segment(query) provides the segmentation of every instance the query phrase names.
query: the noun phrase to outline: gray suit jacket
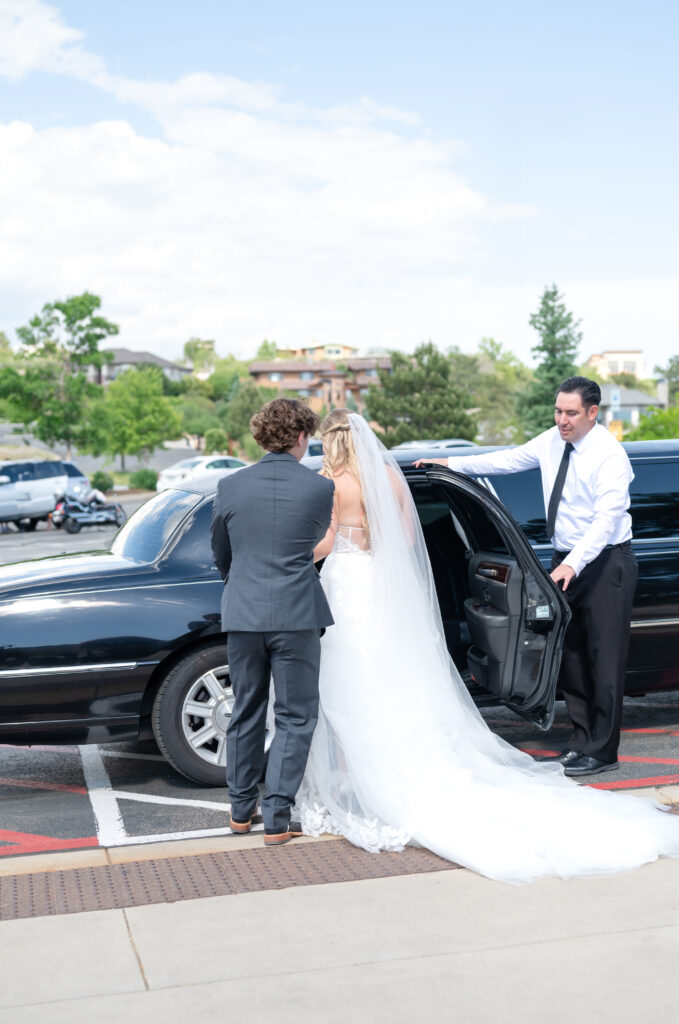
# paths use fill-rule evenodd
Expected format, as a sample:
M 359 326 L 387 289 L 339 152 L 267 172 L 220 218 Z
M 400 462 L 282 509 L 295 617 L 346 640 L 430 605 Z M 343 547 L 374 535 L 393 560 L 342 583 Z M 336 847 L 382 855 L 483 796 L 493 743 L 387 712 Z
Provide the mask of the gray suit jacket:
M 257 464 L 222 478 L 219 482 L 212 515 L 211 532 L 214 560 L 225 582 L 221 605 L 223 630 L 263 632 L 320 629 L 334 622 L 313 561 L 313 549 L 326 532 L 330 523 L 334 493 L 334 483 L 298 463 L 289 453 L 267 453 Z

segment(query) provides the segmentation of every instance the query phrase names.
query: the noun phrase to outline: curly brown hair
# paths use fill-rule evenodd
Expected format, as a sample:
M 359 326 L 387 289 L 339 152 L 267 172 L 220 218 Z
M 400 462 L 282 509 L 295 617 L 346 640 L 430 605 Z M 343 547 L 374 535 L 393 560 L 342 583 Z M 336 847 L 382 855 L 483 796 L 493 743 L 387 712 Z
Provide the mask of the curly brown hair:
M 260 447 L 269 452 L 286 452 L 295 446 L 300 433 L 313 436 L 320 424 L 320 417 L 301 401 L 295 399 L 277 398 L 264 405 L 250 420 L 250 429 L 255 440 Z

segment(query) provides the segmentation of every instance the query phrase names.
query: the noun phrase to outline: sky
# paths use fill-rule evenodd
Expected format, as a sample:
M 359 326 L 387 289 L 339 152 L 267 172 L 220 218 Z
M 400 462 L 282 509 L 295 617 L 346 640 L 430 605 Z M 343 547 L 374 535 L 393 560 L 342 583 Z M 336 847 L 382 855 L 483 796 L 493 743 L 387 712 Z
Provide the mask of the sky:
M 265 337 L 284 347 L 319 341 L 410 351 L 425 340 L 471 352 L 490 335 L 528 362 L 537 337 L 528 322 L 545 286 L 556 283 L 582 325 L 581 359 L 607 348 L 644 349 L 649 373 L 679 351 L 679 278 L 677 190 L 679 104 L 677 46 L 679 6 L 669 0 L 572 0 L 568 3 L 432 0 L 320 4 L 315 0 L 62 0 L 0 0 L 0 327 L 10 336 L 47 302 L 89 290 L 102 297 L 102 312 L 121 326 L 117 344 L 176 359 L 191 336 L 215 339 L 217 353 L 250 357 Z

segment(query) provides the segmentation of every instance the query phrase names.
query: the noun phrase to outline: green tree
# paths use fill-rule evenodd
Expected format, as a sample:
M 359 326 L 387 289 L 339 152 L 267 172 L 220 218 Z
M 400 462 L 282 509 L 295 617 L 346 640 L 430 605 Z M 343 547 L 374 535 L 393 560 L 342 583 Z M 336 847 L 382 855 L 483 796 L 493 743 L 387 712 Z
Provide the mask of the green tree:
M 101 306 L 101 297 L 88 292 L 79 295 L 45 304 L 41 312 L 32 318 L 27 325 L 17 329 L 17 334 L 25 350 L 44 356 L 58 356 L 66 362 L 70 371 L 77 367 L 94 366 L 99 369 L 112 359 L 112 354 L 99 350 L 99 345 L 108 337 L 118 334 L 119 326 L 97 313 Z
M 459 387 L 470 396 L 472 400 L 471 404 L 475 405 L 476 391 L 479 382 L 480 364 L 479 355 L 462 352 L 458 346 L 452 346 L 446 351 L 451 367 L 451 375 Z
M 0 330 L 0 359 L 3 359 L 12 354 L 11 344 L 9 339 L 4 331 Z
M 670 405 L 673 406 L 677 404 L 677 396 L 679 393 L 679 355 L 675 355 L 670 358 L 668 365 L 666 368 L 655 366 L 655 372 L 662 375 L 668 384 L 668 400 Z
M 246 437 L 250 437 L 249 426 L 251 417 L 268 401 L 277 396 L 277 390 L 270 388 L 260 388 L 250 379 L 239 381 L 239 385 L 231 400 L 225 408 L 224 425 L 228 435 L 233 440 L 242 443 Z
M 650 410 L 640 418 L 638 426 L 624 435 L 626 440 L 674 439 L 679 437 L 679 406 L 675 405 L 665 409 L 658 409 Z
M 581 321 L 575 321 L 572 313 L 566 307 L 556 285 L 544 289 L 538 311 L 530 316 L 529 323 L 538 333 L 540 339 L 531 350 L 539 359 L 532 382 L 526 390 L 519 404 L 519 411 L 527 436 L 533 436 L 554 424 L 554 402 L 558 386 L 565 379 L 577 372 L 575 360 L 582 335 L 578 328 Z
M 207 381 L 211 386 L 214 399 L 229 401 L 237 391 L 239 378 L 247 376 L 249 361 L 238 360 L 235 356 L 230 355 L 217 361 L 213 371 Z
M 191 391 L 175 400 L 174 407 L 180 418 L 182 433 L 192 435 L 200 439 L 205 437 L 208 430 L 220 427 L 220 421 L 217 415 L 215 403 L 208 397 L 195 391 Z
M 216 453 L 224 453 L 228 451 L 229 443 L 229 439 L 225 431 L 221 428 L 211 428 L 206 431 L 205 435 L 204 452 L 206 455 Z
M 136 455 L 152 451 L 165 440 L 177 437 L 181 431 L 181 421 L 168 399 L 164 396 L 160 370 L 147 368 L 139 369 L 132 368 L 120 375 L 108 386 L 103 407 L 104 414 L 95 444 L 91 449 L 96 454 L 103 452 L 111 456 L 120 455 L 121 471 L 125 469 L 124 461 L 126 455 Z
M 656 380 L 642 379 L 631 373 L 627 372 L 623 372 L 610 375 L 606 382 L 615 384 L 622 388 L 639 390 L 651 395 L 655 395 L 657 386 Z
M 258 361 L 269 361 L 275 359 L 278 354 L 278 347 L 276 342 L 264 339 L 259 346 L 255 358 Z
M 378 370 L 381 387 L 371 386 L 366 397 L 366 416 L 380 425 L 382 441 L 388 446 L 415 439 L 437 439 L 452 436 L 472 439 L 476 431 L 475 421 L 465 410 L 469 407 L 470 397 L 457 384 L 452 375 L 450 360 L 430 342 L 417 347 L 412 357 L 396 351 L 391 353 L 392 371 Z
M 97 386 L 88 381 L 84 373 L 68 373 L 63 362 L 58 356 L 21 359 L 0 369 L 0 397 L 8 399 L 11 417 L 20 421 L 44 443 L 50 445 L 61 443 L 65 445 L 70 459 L 73 446 L 85 448 L 91 444 L 97 432 L 97 400 L 100 396 Z
M 87 368 L 92 365 L 97 371 L 112 358 L 112 354 L 100 351 L 99 345 L 105 338 L 118 333 L 118 326 L 98 314 L 102 302 L 98 296 L 85 292 L 80 295 L 45 304 L 40 312 L 16 331 L 22 346 L 17 356 L 0 368 L 0 396 L 8 398 L 16 416 L 46 444 L 64 443 L 69 457 L 74 444 L 81 446 L 93 443 L 96 431 L 97 387 L 87 379 Z
M 192 337 L 185 343 L 183 353 L 185 362 L 190 362 L 194 370 L 199 372 L 212 370 L 216 362 L 215 347 L 215 341 L 210 339 L 204 339 Z
M 479 372 L 474 387 L 473 398 L 479 425 L 479 439 L 486 444 L 498 444 L 523 441 L 525 435 L 517 420 L 517 403 L 532 381 L 532 372 L 514 354 L 492 338 L 483 338 L 479 346 L 478 355 Z

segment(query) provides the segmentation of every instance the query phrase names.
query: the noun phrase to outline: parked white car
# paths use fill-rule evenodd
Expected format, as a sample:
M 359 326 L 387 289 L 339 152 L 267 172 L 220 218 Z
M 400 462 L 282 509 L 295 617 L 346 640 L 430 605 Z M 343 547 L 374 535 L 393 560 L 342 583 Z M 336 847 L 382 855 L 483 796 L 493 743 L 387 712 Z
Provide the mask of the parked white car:
M 450 438 L 438 440 L 416 440 L 404 442 L 392 447 L 392 450 L 414 449 L 425 448 L 443 448 L 464 447 L 477 446 L 476 442 L 459 438 Z
M 32 459 L 0 460 L 0 522 L 14 522 L 20 531 L 34 531 L 39 521 L 45 521 L 55 507 L 57 497 L 67 493 L 77 498 L 83 497 L 90 489 L 89 481 L 74 463 L 53 459 Z
M 226 471 L 240 469 L 250 464 L 246 461 L 231 456 L 214 454 L 209 456 L 195 456 L 176 463 L 159 473 L 156 490 L 160 491 L 212 473 L 219 475 Z

